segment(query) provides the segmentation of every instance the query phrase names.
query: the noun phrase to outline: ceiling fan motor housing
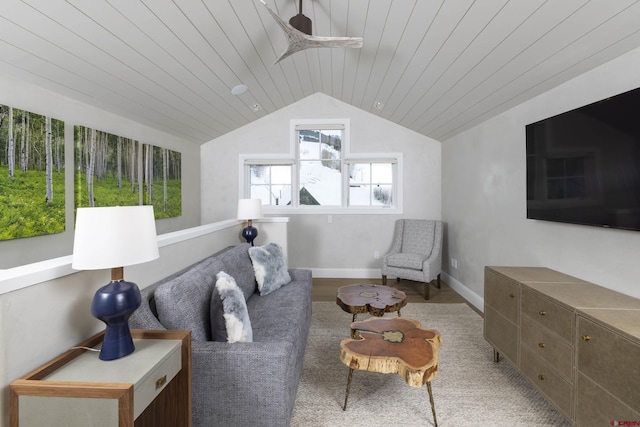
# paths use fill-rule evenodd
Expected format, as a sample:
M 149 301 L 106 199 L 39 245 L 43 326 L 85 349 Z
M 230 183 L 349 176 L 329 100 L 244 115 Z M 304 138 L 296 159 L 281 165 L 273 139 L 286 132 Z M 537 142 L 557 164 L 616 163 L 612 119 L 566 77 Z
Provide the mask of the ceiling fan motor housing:
M 293 17 L 288 21 L 293 27 L 302 32 L 308 35 L 312 35 L 312 20 L 301 13 L 299 13 Z

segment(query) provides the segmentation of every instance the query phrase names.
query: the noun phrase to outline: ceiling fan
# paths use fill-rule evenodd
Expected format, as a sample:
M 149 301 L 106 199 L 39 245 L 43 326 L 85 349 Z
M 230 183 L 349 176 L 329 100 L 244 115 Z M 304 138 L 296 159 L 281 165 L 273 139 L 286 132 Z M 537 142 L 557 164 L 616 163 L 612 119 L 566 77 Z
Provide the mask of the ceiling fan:
M 289 23 L 286 22 L 275 13 L 264 0 L 260 0 L 265 6 L 272 16 L 284 31 L 289 45 L 287 49 L 277 60 L 274 65 L 291 55 L 302 50 L 310 48 L 341 48 L 345 47 L 356 48 L 361 48 L 363 44 L 363 38 L 359 37 L 327 37 L 313 36 L 311 33 L 312 22 L 309 18 L 302 14 L 302 0 L 299 0 L 299 13 L 290 19 Z

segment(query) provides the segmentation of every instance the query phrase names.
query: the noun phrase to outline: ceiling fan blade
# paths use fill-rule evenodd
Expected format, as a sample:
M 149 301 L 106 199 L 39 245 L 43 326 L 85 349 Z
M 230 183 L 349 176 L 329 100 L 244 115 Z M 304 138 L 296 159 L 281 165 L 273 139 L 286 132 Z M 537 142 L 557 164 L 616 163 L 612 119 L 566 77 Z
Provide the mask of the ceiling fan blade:
M 287 49 L 276 61 L 274 65 L 291 55 L 297 52 L 310 48 L 341 48 L 345 47 L 354 48 L 361 48 L 363 45 L 363 38 L 359 37 L 328 37 L 312 36 L 304 33 L 295 28 L 290 24 L 286 22 L 275 13 L 264 0 L 260 0 L 267 9 L 274 19 L 284 31 L 289 44 Z

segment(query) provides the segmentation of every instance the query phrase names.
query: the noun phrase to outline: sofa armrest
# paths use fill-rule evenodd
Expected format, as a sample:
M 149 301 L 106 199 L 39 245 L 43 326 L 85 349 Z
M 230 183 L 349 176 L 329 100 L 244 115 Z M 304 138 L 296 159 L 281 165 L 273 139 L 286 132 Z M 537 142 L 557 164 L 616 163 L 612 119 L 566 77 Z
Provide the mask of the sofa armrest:
M 288 271 L 292 281 L 306 281 L 311 282 L 312 280 L 312 271 L 308 269 L 289 269 Z
M 200 342 L 192 341 L 192 371 L 193 409 L 198 415 L 198 425 L 206 426 L 217 425 L 288 425 L 297 388 L 297 381 L 292 380 L 296 374 L 292 366 L 293 361 L 296 357 L 296 345 L 286 342 L 258 342 L 248 343 Z

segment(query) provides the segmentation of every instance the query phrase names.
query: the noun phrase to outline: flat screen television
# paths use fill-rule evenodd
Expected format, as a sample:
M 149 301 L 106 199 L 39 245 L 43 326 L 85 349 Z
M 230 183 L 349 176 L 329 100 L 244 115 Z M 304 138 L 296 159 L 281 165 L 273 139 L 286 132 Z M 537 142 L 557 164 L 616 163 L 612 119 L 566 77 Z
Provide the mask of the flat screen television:
M 640 231 L 640 88 L 638 88 L 540 121 L 526 126 L 527 218 L 534 219 Z

